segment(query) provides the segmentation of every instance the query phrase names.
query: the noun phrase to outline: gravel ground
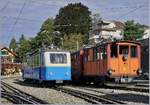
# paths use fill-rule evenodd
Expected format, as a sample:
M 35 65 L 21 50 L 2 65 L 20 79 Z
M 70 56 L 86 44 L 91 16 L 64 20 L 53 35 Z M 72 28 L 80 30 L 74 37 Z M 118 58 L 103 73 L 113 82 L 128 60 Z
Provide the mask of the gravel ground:
M 8 83 L 13 86 L 27 93 L 32 95 L 45 101 L 51 104 L 87 104 L 89 103 L 83 100 L 84 99 L 77 98 L 68 94 L 58 91 L 54 90 L 55 89 L 47 88 L 48 87 L 44 88 L 35 86 L 31 84 L 28 84 L 22 83 L 21 79 L 17 80 L 19 79 L 14 79 L 10 78 L 12 79 L 7 79 L 3 80 L 7 83 Z
M 8 105 L 14 104 L 8 100 L 4 98 L 0 98 L 0 102 L 4 104 L 10 104 Z
M 88 104 L 87 102 L 81 99 L 70 95 L 62 92 L 61 91 L 57 91 L 51 88 L 46 88 L 48 87 L 42 88 L 32 84 L 27 84 L 23 83 L 21 79 L 11 78 L 9 79 L 4 79 L 5 82 L 10 84 L 15 87 L 34 96 L 43 100 L 52 104 Z M 107 94 L 103 94 L 104 96 L 113 97 L 122 101 L 128 104 L 136 105 L 139 104 L 149 104 L 149 93 L 145 93 L 132 91 L 121 90 L 113 89 L 95 88 L 91 88 L 93 89 L 101 91 Z M 103 95 L 101 94 L 99 93 L 99 95 Z M 15 77 L 19 76 L 17 75 L 18 76 L 13 76 Z M 6 101 L 2 102 L 5 103 L 5 102 Z M 7 104 L 7 101 L 6 102 Z

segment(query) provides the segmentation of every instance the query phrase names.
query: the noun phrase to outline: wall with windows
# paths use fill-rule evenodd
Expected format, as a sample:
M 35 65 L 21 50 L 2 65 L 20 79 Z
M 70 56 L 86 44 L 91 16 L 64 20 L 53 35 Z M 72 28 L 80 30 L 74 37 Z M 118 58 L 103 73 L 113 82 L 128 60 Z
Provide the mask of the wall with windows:
M 27 61 L 27 65 L 30 67 L 37 67 L 41 66 L 41 56 L 40 58 L 41 54 L 40 53 L 36 53 L 36 54 L 29 56 L 27 56 L 27 60 L 25 61 Z
M 15 55 L 11 54 L 13 53 L 11 52 L 7 49 L 3 48 L 0 50 L 1 62 L 2 63 L 14 63 Z

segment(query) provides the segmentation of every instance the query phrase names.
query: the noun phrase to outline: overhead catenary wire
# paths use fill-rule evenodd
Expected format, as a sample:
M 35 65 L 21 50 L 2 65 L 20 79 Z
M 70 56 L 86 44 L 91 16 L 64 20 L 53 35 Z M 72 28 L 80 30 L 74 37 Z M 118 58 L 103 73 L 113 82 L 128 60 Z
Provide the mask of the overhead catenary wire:
M 0 13 L 4 13 L 3 12 L 8 6 L 10 2 L 11 1 L 7 1 L 7 3 L 0 9 Z M 0 16 L 1 20 L 2 21 L 4 17 L 4 16 L 2 16 L 1 18 Z
M 131 13 L 132 13 L 138 10 L 139 9 L 140 9 L 146 5 L 146 4 L 142 5 L 141 5 L 136 8 L 135 8 L 132 10 L 131 10 L 124 14 L 118 17 L 117 19 L 119 19 L 128 15 Z
M 13 25 L 12 30 L 11 29 L 10 33 L 8 37 L 8 40 L 6 41 L 9 41 L 10 34 L 11 36 L 15 27 L 18 22 L 18 20 L 29 21 L 30 22 L 34 22 L 32 21 L 39 23 L 37 22 L 42 22 L 42 19 L 41 21 L 39 20 L 33 19 L 29 19 L 23 18 L 18 15 L 17 17 L 11 17 L 3 16 L 7 18 L 16 19 L 16 20 Z M 133 12 L 131 11 L 135 12 L 134 11 L 138 9 L 138 8 L 139 7 L 140 7 L 139 10 L 141 7 L 142 5 L 138 6 L 137 5 L 137 7 L 130 11 L 129 12 L 129 13 L 124 15 L 124 16 L 129 14 Z M 131 7 L 126 6 L 127 7 L 122 6 L 124 7 L 114 7 L 110 8 L 111 9 L 116 9 L 120 8 L 121 9 L 126 8 L 124 9 L 129 8 Z M 3 9 L 4 10 L 5 10 L 10 2 L 10 1 L 6 3 L 8 4 L 4 6 Z M 21 9 L 19 14 L 21 15 L 24 8 L 25 4 L 23 4 L 22 11 Z M 67 27 L 71 25 L 57 25 L 58 27 L 61 26 Z M 42 4 L 42 5 L 46 3 L 44 3 L 38 2 L 38 4 Z M 109 8 L 103 8 L 105 9 L 103 10 L 108 10 Z M 29 2 L 32 3 L 37 3 L 36 1 L 34 2 Z M 49 5 L 51 4 L 46 4 Z M 121 18 L 123 17 L 122 15 Z M 134 6 L 135 7 L 136 7 L 136 6 Z M 132 7 L 133 8 L 133 6 Z
M 43 20 L 33 19 L 23 18 L 19 18 L 20 20 L 29 21 L 34 21 L 41 22 Z M 110 10 L 114 9 L 118 9 L 123 8 L 121 9 L 125 8 L 123 9 L 127 8 L 131 8 L 129 7 L 114 7 L 110 8 L 101 8 L 105 10 L 111 9 Z M 6 18 L 13 19 L 17 19 L 17 17 L 8 16 L 5 16 L 1 17 L 0 18 L 4 18 L 3 17 Z M 131 7 L 133 8 L 137 7 L 136 8 L 143 6 L 141 5 L 137 5 L 139 6 L 135 6 Z M 36 3 L 35 1 L 34 3 Z M 123 14 L 122 16 L 124 16 Z M 10 3 L 10 2 L 9 1 L 9 3 Z M 31 2 L 30 1 L 30 3 L 31 3 Z M 39 2 L 39 4 L 40 4 L 40 3 Z M 49 5 L 49 4 L 48 3 L 48 5 Z M 4 10 L 4 9 L 3 8 L 3 10 Z
M 16 24 L 17 24 L 18 21 L 22 13 L 27 1 L 25 0 L 21 9 L 20 10 L 15 22 L 14 23 L 12 28 L 9 34 L 8 39 L 6 42 L 7 44 L 8 42 L 10 37 L 12 34 Z
M 7 2 L 2 8 L 0 11 L 1 12 L 2 12 L 7 8 L 9 3 L 11 2 L 9 1 L 7 1 Z

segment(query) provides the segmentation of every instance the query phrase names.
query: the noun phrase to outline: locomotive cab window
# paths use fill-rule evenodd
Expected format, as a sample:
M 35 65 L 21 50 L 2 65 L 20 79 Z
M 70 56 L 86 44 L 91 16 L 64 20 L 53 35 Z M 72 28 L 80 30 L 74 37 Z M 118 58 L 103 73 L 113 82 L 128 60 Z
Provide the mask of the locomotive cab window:
M 137 57 L 137 46 L 131 46 L 131 57 Z
M 118 49 L 116 43 L 115 45 L 111 45 L 111 57 L 113 58 L 115 58 L 119 55 L 117 53 Z
M 50 56 L 50 62 L 53 64 L 66 64 L 67 62 L 67 55 L 65 54 L 61 54 L 51 53 Z

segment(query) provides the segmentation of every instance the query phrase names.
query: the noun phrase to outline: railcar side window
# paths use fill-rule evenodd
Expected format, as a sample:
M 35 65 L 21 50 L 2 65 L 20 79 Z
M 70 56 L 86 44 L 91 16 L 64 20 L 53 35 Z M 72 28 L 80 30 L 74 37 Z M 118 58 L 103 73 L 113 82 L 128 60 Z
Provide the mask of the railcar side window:
M 118 45 L 111 45 L 111 56 L 112 58 L 116 58 L 118 56 L 117 51 L 118 51 L 117 46 Z
M 131 46 L 131 57 L 137 57 L 137 47 L 135 46 Z
M 41 56 L 40 61 L 42 66 L 43 66 L 45 62 L 44 63 L 45 58 L 44 57 L 44 53 L 41 53 Z
M 93 60 L 96 61 L 98 60 L 98 55 L 97 52 L 98 54 L 98 49 L 97 48 L 93 48 Z
M 99 47 L 97 47 L 93 49 L 93 60 L 96 61 L 100 58 L 100 56 Z
M 31 57 L 32 61 L 32 67 L 34 67 L 34 56 L 31 56 L 32 58 Z
M 32 60 L 30 56 L 28 56 L 27 59 L 27 65 L 31 67 L 32 67 Z
M 84 57 L 84 62 L 87 62 L 88 60 L 88 50 L 85 50 Z
M 88 61 L 92 61 L 94 59 L 92 57 L 94 56 L 90 53 L 91 51 L 92 50 L 88 49 Z
M 53 64 L 66 64 L 67 62 L 67 55 L 65 54 L 61 54 L 51 53 L 50 56 L 50 62 Z

